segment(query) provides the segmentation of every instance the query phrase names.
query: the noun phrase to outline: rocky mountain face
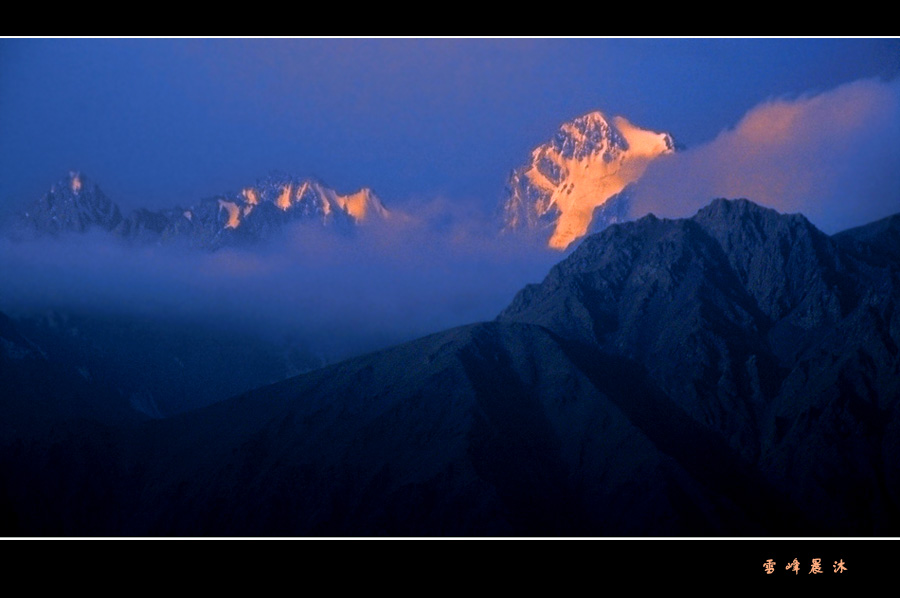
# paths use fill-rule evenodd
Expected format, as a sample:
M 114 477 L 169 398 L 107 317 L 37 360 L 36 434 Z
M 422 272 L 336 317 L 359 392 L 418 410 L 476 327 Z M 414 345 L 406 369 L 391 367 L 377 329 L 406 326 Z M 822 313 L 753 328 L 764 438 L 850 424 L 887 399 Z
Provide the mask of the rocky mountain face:
M 892 220 L 828 237 L 799 215 L 783 215 L 745 201 L 717 200 L 690 219 L 663 221 L 652 216 L 613 226 L 586 239 L 539 284 L 524 288 L 496 321 L 458 328 L 311 372 L 198 410 L 163 419 L 103 427 L 107 434 L 55 433 L 0 445 L 0 520 L 14 534 L 261 535 L 445 535 L 738 536 L 897 535 L 900 525 L 900 335 L 900 267 L 891 250 L 900 242 Z M 10 336 L 13 349 L 28 346 Z
M 683 414 L 652 384 L 615 380 L 602 374 L 616 372 L 642 379 L 639 367 L 566 341 L 538 326 L 491 323 L 459 328 L 313 372 L 197 411 L 139 424 L 86 427 L 82 421 L 64 420 L 2 446 L 0 462 L 6 507 L 4 535 L 395 535 L 465 536 L 494 535 L 668 535 L 763 534 L 775 529 L 803 533 L 806 520 L 719 438 Z
M 48 192 L 31 206 L 22 216 L 23 225 L 37 232 L 49 234 L 58 234 L 66 232 L 84 232 L 94 227 L 107 231 L 112 231 L 122 224 L 124 219 L 120 210 L 100 189 L 97 185 L 78 173 L 72 172 L 67 177 L 54 184 Z
M 109 232 L 129 241 L 171 243 L 210 249 L 267 239 L 290 222 L 310 222 L 345 232 L 360 224 L 389 218 L 390 214 L 373 192 L 365 188 L 348 195 L 342 195 L 313 180 L 274 174 L 237 193 L 226 194 L 202 200 L 190 206 L 159 210 L 138 209 L 126 215 L 91 181 L 81 173 L 70 172 L 67 177 L 56 183 L 46 195 L 27 209 L 18 221 L 17 232 L 21 235 L 53 235 L 97 229 Z
M 514 171 L 507 184 L 509 196 L 503 207 L 504 230 L 533 230 L 549 237 L 547 242 L 549 247 L 562 250 L 592 230 L 599 230 L 627 216 L 627 199 L 621 195 L 628 185 L 640 178 L 649 163 L 661 155 L 674 152 L 675 145 L 671 135 L 640 129 L 622 117 L 608 118 L 600 112 L 593 112 L 562 125 L 552 140 L 533 149 L 529 162 Z
M 363 535 L 534 535 L 763 534 L 778 529 L 796 532 L 807 529 L 805 519 L 722 439 L 685 415 L 652 384 L 643 383 L 639 367 L 571 343 L 535 325 L 491 323 L 459 328 L 327 368 L 176 419 L 156 421 L 148 435 L 156 439 L 151 479 L 163 480 L 143 500 L 132 533 L 166 534 Z M 613 372 L 634 378 L 628 383 L 605 376 Z
M 900 493 L 896 454 L 900 437 L 900 332 L 898 262 L 880 247 L 898 247 L 897 229 L 878 223 L 829 238 L 799 215 L 785 216 L 745 201 L 717 200 L 690 219 L 670 221 L 649 216 L 588 238 L 540 284 L 523 289 L 499 320 L 535 323 L 604 352 L 623 356 L 645 367 L 649 377 L 691 418 L 715 432 L 777 487 L 786 489 L 793 501 L 837 533 L 881 534 L 896 528 Z M 856 253 L 843 249 L 852 244 Z

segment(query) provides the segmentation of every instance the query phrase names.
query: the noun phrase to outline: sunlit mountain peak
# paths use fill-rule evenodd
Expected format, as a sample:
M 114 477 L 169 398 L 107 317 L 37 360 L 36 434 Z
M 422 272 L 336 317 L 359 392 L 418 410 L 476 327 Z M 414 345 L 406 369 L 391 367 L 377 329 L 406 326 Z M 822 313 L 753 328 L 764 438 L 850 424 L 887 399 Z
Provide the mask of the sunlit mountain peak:
M 674 141 L 669 134 L 642 129 L 619 115 L 609 120 L 602 112 L 594 111 L 561 125 L 551 140 L 533 149 L 529 162 L 513 172 L 508 185 L 510 194 L 503 208 L 505 229 L 547 229 L 549 247 L 562 250 L 589 232 L 597 209 L 622 192 L 625 187 L 640 178 L 649 163 L 661 155 L 674 152 Z
M 100 228 L 125 239 L 146 242 L 172 242 L 213 249 L 233 244 L 266 240 L 291 222 L 303 222 L 346 231 L 364 223 L 388 219 L 391 215 L 374 192 L 367 187 L 348 194 L 342 194 L 311 178 L 299 179 L 280 173 L 273 173 L 236 193 L 230 192 L 199 200 L 190 205 L 159 210 L 137 209 L 124 217 L 116 204 L 106 197 L 95 183 L 79 172 L 72 171 L 58 181 L 43 198 L 35 202 L 21 215 L 20 223 L 28 233 L 51 234 L 82 232 L 92 228 Z

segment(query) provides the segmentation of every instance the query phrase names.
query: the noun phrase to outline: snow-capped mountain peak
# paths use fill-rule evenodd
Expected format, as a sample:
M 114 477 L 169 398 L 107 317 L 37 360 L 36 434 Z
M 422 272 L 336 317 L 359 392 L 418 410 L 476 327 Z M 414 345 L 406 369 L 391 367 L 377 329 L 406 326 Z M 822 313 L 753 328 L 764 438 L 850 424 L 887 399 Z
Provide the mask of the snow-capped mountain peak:
M 371 189 L 363 188 L 354 193 L 343 195 L 313 179 L 296 180 L 282 175 L 272 175 L 267 179 L 260 181 L 254 186 L 246 187 L 237 195 L 217 199 L 220 211 L 224 211 L 224 228 L 236 229 L 244 222 L 252 218 L 253 211 L 269 203 L 286 215 L 302 216 L 321 219 L 324 225 L 330 220 L 349 218 L 355 225 L 375 219 L 385 219 L 389 217 L 389 212 Z
M 22 215 L 21 222 L 28 231 L 39 234 L 56 234 L 70 232 L 83 232 L 91 228 L 100 228 L 131 240 L 166 242 L 183 242 L 189 245 L 213 249 L 229 244 L 264 239 L 290 222 L 301 221 L 345 228 L 390 218 L 390 213 L 371 189 L 365 188 L 345 196 L 313 179 L 297 179 L 284 174 L 274 173 L 237 193 L 222 194 L 198 201 L 186 208 L 178 207 L 160 210 L 139 209 L 124 217 L 118 207 L 104 195 L 96 185 L 79 172 L 72 172 L 52 186 L 49 192 Z
M 79 172 L 71 171 L 52 186 L 48 192 L 31 206 L 23 215 L 23 219 L 29 226 L 53 234 L 68 231 L 83 232 L 95 226 L 110 231 L 122 221 L 122 216 L 118 207 L 101 191 L 99 187 Z
M 72 190 L 74 194 L 79 194 L 82 186 L 82 183 L 80 173 L 75 173 L 70 173 L 71 181 L 70 185 Z
M 649 163 L 657 157 L 674 151 L 674 142 L 670 134 L 641 129 L 620 116 L 609 119 L 601 112 L 595 111 L 563 124 L 551 140 L 532 150 L 530 161 L 513 172 L 508 185 L 510 193 L 504 207 L 504 229 L 549 229 L 549 247 L 563 249 L 588 232 L 598 207 L 602 206 L 641 176 Z
M 368 219 L 377 218 L 385 219 L 389 217 L 389 213 L 380 200 L 370 188 L 363 188 L 355 193 L 345 196 L 336 196 L 336 202 L 359 223 Z

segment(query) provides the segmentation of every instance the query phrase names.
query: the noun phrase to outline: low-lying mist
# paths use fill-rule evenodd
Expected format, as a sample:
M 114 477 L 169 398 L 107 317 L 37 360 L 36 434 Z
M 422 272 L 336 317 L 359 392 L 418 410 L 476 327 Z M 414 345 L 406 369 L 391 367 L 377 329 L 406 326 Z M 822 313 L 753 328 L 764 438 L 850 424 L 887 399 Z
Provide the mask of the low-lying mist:
M 299 223 L 259 245 L 210 251 L 163 245 L 130 244 L 100 231 L 25 241 L 0 240 L 0 309 L 14 315 L 55 310 L 148 318 L 168 323 L 189 323 L 276 338 L 288 335 L 301 340 L 331 361 L 466 323 L 492 319 L 526 283 L 539 281 L 561 256 L 528 239 L 498 235 L 492 220 L 450 202 L 431 202 L 414 216 L 398 215 L 384 223 L 362 226 L 348 235 L 308 223 Z

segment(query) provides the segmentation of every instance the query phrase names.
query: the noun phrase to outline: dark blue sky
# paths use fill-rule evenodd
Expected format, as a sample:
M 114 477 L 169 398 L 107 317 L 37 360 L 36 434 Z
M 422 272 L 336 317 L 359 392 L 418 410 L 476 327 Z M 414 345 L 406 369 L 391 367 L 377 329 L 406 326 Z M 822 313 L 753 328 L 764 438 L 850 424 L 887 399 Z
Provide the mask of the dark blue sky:
M 242 187 L 273 170 L 314 177 L 343 192 L 370 185 L 390 207 L 438 198 L 475 202 L 489 212 L 501 199 L 507 173 L 526 159 L 531 148 L 549 138 L 561 122 L 595 109 L 623 115 L 639 126 L 667 131 L 688 147 L 710 141 L 721 131 L 735 126 L 748 109 L 769 98 L 826 91 L 843 83 L 869 77 L 892 79 L 900 73 L 900 40 L 688 40 L 526 39 L 522 40 L 266 39 L 256 40 L 0 39 L 0 208 L 10 208 L 37 197 L 69 169 L 79 169 L 98 182 L 111 197 L 127 207 L 189 204 L 198 198 Z

